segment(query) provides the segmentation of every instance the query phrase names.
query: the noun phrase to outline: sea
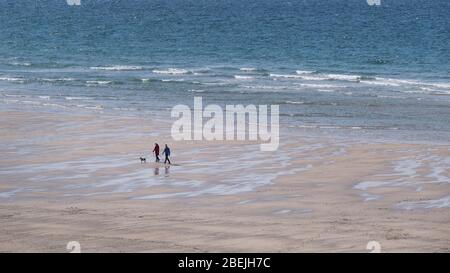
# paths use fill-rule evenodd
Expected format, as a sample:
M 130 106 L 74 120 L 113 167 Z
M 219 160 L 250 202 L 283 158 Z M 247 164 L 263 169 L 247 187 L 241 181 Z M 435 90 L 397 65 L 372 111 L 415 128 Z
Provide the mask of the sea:
M 333 136 L 360 136 L 373 139 L 394 139 L 450 144 L 450 0 L 380 0 L 379 5 L 367 0 L 80 0 L 80 5 L 69 5 L 67 0 L 0 0 L 0 109 L 21 109 L 76 113 L 93 112 L 141 116 L 170 121 L 170 109 L 177 104 L 193 105 L 194 97 L 202 97 L 204 104 L 280 105 L 281 128 L 297 128 L 309 132 L 321 132 Z

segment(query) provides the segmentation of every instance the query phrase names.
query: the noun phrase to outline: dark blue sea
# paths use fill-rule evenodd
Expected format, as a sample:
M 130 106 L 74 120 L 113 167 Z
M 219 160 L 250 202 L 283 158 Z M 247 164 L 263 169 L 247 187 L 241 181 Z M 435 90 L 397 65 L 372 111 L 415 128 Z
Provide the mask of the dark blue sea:
M 193 96 L 202 96 L 205 104 L 280 104 L 282 126 L 316 130 L 333 130 L 345 133 L 397 137 L 401 139 L 450 142 L 450 0 L 381 0 L 381 6 L 369 6 L 365 0 L 98 0 L 81 0 L 81 6 L 70 6 L 63 0 L 0 0 L 0 108 L 39 109 L 74 112 L 95 111 L 163 118 L 170 118 L 170 108 L 177 104 L 193 104 Z

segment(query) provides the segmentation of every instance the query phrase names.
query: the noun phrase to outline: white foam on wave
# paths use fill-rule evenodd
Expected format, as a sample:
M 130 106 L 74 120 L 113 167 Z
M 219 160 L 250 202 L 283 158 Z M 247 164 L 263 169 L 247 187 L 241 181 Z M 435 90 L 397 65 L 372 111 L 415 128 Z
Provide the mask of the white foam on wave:
M 317 72 L 313 71 L 306 71 L 298 70 L 297 69 L 296 74 L 279 74 L 273 73 L 269 74 L 269 76 L 275 79 L 300 79 L 308 81 L 331 81 L 329 80 L 343 81 L 358 82 L 362 79 L 360 75 L 334 74 L 313 74 Z
M 120 65 L 116 65 L 112 66 L 106 66 L 90 67 L 90 69 L 94 70 L 98 70 L 115 71 L 128 71 L 139 70 L 143 70 L 143 68 L 142 66 L 138 66 Z
M 10 82 L 23 83 L 25 82 L 25 79 L 16 77 L 0 77 L 0 81 L 6 81 Z
M 317 88 L 335 88 L 340 87 L 336 85 L 324 84 L 319 84 L 303 83 L 298 83 L 300 84 L 296 84 L 296 86 L 306 87 Z
M 182 79 L 161 79 L 162 82 L 183 82 L 186 80 Z
M 88 97 L 71 97 L 69 96 L 64 98 L 67 100 L 89 100 L 93 98 Z
M 44 106 L 48 106 L 58 108 L 68 108 L 65 106 L 60 104 L 52 103 L 45 103 L 41 104 Z
M 288 104 L 298 104 L 296 105 L 304 104 L 304 102 L 302 101 L 288 101 L 290 100 L 286 101 L 283 103 Z
M 25 98 L 28 96 L 24 95 L 12 94 L 2 93 L 3 96 L 8 97 L 21 98 Z
M 291 80 L 318 81 L 323 82 L 330 81 L 349 82 L 357 84 L 376 85 L 394 87 L 405 87 L 411 89 L 405 90 L 400 90 L 400 92 L 407 93 L 412 93 L 438 95 L 450 95 L 450 83 L 442 82 L 437 82 L 421 81 L 413 79 L 401 79 L 382 77 L 368 77 L 355 74 L 345 74 L 329 73 L 331 74 L 318 73 L 315 71 L 301 70 L 297 70 L 295 74 L 284 74 L 270 73 L 268 76 L 274 80 L 284 80 L 282 79 Z M 308 87 L 320 87 L 312 85 Z M 305 82 L 302 86 L 307 86 Z
M 73 81 L 76 79 L 72 78 L 42 78 L 39 80 L 46 82 L 60 82 L 69 81 Z
M 422 84 L 422 83 L 416 80 L 406 79 L 395 79 L 391 78 L 375 77 L 375 80 L 382 82 L 388 83 L 392 83 L 408 85 L 418 85 Z
M 249 80 L 254 79 L 254 77 L 248 76 L 238 75 L 234 75 L 234 78 L 240 80 Z
M 24 66 L 28 67 L 32 65 L 32 63 L 28 62 L 11 62 L 10 65 L 17 66 Z
M 169 68 L 164 70 L 158 69 L 153 70 L 152 72 L 158 74 L 168 74 L 172 75 L 187 74 L 189 73 L 189 71 L 185 69 L 173 68 Z
M 89 105 L 82 107 L 86 109 L 97 110 L 102 110 L 105 108 L 101 105 Z
M 14 99 L 2 99 L 1 101 L 7 104 L 15 103 L 19 103 L 21 101 Z
M 329 80 L 329 78 L 325 76 L 321 75 L 308 76 L 302 75 L 301 74 L 301 79 L 308 81 L 324 81 Z
M 385 86 L 391 86 L 395 87 L 402 86 L 398 83 L 396 83 L 388 81 L 364 81 L 364 84 L 374 85 Z
M 436 82 L 427 82 L 409 79 L 397 79 L 389 78 L 377 77 L 376 76 L 375 81 L 369 81 L 366 83 L 371 84 L 375 84 L 393 86 L 412 86 L 419 87 L 420 90 L 432 92 L 441 91 L 445 93 L 446 91 L 450 91 L 450 84 L 446 83 Z M 409 91 L 412 92 L 421 92 L 419 91 Z
M 242 67 L 244 68 L 240 68 L 239 70 L 247 72 L 256 71 L 257 69 L 258 68 L 250 67 Z
M 450 89 L 450 84 L 448 83 L 429 83 L 430 85 L 438 88 L 449 89 Z
M 112 81 L 87 81 L 85 82 L 89 85 L 107 85 L 112 83 Z
M 332 93 L 337 92 L 335 90 L 331 89 L 322 89 L 320 88 L 315 91 L 327 93 Z
M 311 74 L 315 73 L 316 71 L 301 70 L 296 70 L 296 74 L 300 75 Z
M 361 76 L 357 75 L 353 75 L 339 74 L 329 74 L 327 75 L 328 79 L 332 80 L 349 81 L 359 81 L 361 80 Z
M 270 73 L 269 76 L 276 79 L 277 78 L 295 79 L 300 79 L 303 77 L 299 75 L 289 74 L 282 74 Z
M 20 103 L 30 105 L 41 105 L 41 102 L 36 101 L 24 100 L 22 101 L 20 101 Z
M 239 86 L 248 89 L 254 89 L 271 90 L 284 90 L 289 88 L 289 86 L 283 86 L 277 85 L 279 86 L 271 85 L 241 85 Z

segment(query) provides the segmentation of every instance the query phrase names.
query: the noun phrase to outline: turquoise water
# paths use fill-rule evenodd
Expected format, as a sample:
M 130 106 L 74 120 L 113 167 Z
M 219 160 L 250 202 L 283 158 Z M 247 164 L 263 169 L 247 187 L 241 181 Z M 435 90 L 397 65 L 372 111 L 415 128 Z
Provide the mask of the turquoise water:
M 280 104 L 281 123 L 308 129 L 354 129 L 415 140 L 450 141 L 450 0 L 384 0 L 379 7 L 369 6 L 365 0 L 272 1 L 266 0 L 245 1 L 237 0 L 172 0 L 168 1 L 142 0 L 81 0 L 82 6 L 68 6 L 64 0 L 0 0 L 0 107 L 28 108 L 33 107 L 70 111 L 110 111 L 127 114 L 147 115 L 157 113 L 169 119 L 168 108 L 180 103 L 193 105 L 193 96 L 203 96 L 204 103 L 233 104 Z

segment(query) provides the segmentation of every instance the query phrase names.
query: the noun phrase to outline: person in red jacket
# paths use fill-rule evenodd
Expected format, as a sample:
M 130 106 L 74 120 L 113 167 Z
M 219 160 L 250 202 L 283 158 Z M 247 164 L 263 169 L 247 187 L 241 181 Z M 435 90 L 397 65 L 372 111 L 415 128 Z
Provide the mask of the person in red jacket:
M 160 162 L 160 160 L 159 156 L 160 150 L 159 146 L 156 142 L 155 145 L 155 146 L 153 151 L 155 155 L 156 159 L 156 162 Z

